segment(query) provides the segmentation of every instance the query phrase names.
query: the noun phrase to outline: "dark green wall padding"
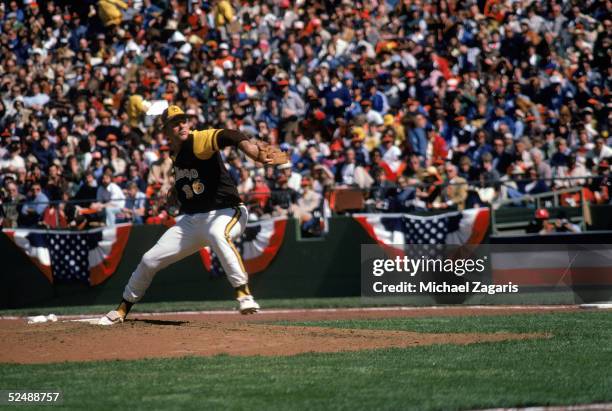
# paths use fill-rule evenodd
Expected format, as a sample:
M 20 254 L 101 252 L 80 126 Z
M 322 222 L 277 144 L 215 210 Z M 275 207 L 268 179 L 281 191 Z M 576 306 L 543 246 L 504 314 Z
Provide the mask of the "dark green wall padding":
M 295 221 L 289 219 L 283 243 L 276 257 L 265 271 L 250 276 L 251 287 L 258 298 L 308 298 L 360 296 L 360 245 L 375 243 L 352 217 L 335 217 L 330 219 L 329 233 L 324 239 L 301 239 Z M 0 270 L 0 308 L 42 307 L 99 304 L 116 304 L 121 298 L 123 288 L 145 252 L 152 247 L 165 230 L 163 226 L 135 226 L 132 230 L 122 259 L 114 275 L 104 283 L 95 287 L 79 284 L 62 284 L 52 285 L 6 235 L 0 235 L 0 256 L 2 263 Z M 195 254 L 166 268 L 158 273 L 143 301 L 148 302 L 225 300 L 234 298 L 233 291 L 225 278 L 213 278 L 204 268 L 199 255 Z M 611 232 L 604 234 L 586 233 L 570 239 L 558 236 L 557 241 L 572 243 L 605 242 L 612 238 Z M 612 215 L 608 206 L 606 212 L 600 207 L 597 211 L 598 215 Z M 530 241 L 545 242 L 531 237 Z M 505 242 L 500 237 L 497 242 Z M 599 224 L 598 229 L 605 228 Z
M 251 287 L 259 298 L 332 297 L 360 295 L 360 245 L 374 243 L 352 218 L 343 217 L 330 220 L 330 231 L 325 239 L 300 239 L 293 219 L 288 222 L 283 243 L 276 257 L 265 271 L 250 276 Z M 3 286 L 0 292 L 0 308 L 15 308 L 35 306 L 84 305 L 95 304 L 113 304 L 119 301 L 124 287 L 143 254 L 152 247 L 165 230 L 163 226 L 135 226 L 132 230 L 121 261 L 114 275 L 101 285 L 93 287 L 78 284 L 70 285 L 52 285 L 6 235 L 0 235 L 0 255 L 3 261 L 0 277 Z M 192 301 L 221 300 L 234 298 L 230 283 L 224 278 L 213 278 L 205 269 L 197 253 L 160 271 L 156 276 L 143 301 L 151 302 L 166 301 Z

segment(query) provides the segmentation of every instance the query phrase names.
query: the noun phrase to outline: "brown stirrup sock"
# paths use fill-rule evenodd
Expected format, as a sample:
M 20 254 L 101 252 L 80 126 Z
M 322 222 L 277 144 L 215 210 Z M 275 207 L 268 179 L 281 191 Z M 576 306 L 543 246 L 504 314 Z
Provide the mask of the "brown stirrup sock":
M 122 300 L 117 309 L 115 310 L 125 319 L 127 315 L 131 309 L 134 304 L 123 299 Z
M 236 292 L 237 298 L 240 298 L 246 296 L 251 295 L 248 285 L 249 284 L 244 284 L 240 286 L 235 288 Z

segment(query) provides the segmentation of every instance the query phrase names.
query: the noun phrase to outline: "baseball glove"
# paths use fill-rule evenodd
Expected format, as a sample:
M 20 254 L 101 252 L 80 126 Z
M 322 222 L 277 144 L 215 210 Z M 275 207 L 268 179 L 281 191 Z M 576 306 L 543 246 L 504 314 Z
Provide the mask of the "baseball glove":
M 289 162 L 289 157 L 287 152 L 282 151 L 279 147 L 273 146 L 269 144 L 262 141 L 257 141 L 256 143 L 259 149 L 258 161 L 259 161 L 265 164 L 278 165 L 284 164 Z

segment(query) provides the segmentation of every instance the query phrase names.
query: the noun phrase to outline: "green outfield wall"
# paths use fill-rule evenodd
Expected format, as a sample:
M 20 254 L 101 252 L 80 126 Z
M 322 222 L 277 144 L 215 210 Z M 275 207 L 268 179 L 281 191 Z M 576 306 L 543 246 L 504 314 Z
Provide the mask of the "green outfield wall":
M 351 217 L 335 217 L 329 221 L 329 233 L 322 239 L 301 239 L 295 220 L 288 221 L 283 243 L 276 257 L 265 271 L 251 275 L 251 287 L 259 298 L 308 298 L 360 296 L 360 245 L 375 243 Z M 0 308 L 10 308 L 102 304 L 113 304 L 119 301 L 124 287 L 144 252 L 154 245 L 166 228 L 161 226 L 134 226 L 132 230 L 122 259 L 115 273 L 106 282 L 94 287 L 83 284 L 51 284 L 44 276 L 6 235 L 0 235 L 0 256 L 2 263 L 0 270 Z M 233 291 L 225 278 L 214 278 L 205 269 L 197 253 L 159 272 L 143 301 L 151 302 L 168 301 L 195 301 L 233 299 Z M 533 236 L 519 239 L 497 238 L 491 242 L 537 242 L 548 241 L 575 243 L 612 243 L 612 232 L 592 232 L 570 238 L 562 235 L 544 240 Z M 606 298 L 609 293 L 602 296 L 597 292 L 597 298 Z M 479 303 L 484 301 L 456 301 Z
M 340 217 L 331 220 L 329 233 L 324 239 L 301 239 L 294 220 L 288 221 L 283 243 L 277 255 L 265 271 L 252 275 L 250 281 L 259 298 L 327 297 L 360 295 L 359 265 L 360 245 L 373 242 L 352 218 Z M 120 298 L 124 287 L 143 254 L 153 245 L 165 230 L 163 226 L 134 226 L 132 230 L 122 259 L 114 275 L 102 284 L 94 287 L 78 284 L 67 285 L 63 284 L 52 285 L 6 235 L 0 235 L 0 256 L 2 263 L 0 279 L 3 285 L 0 294 L 0 308 L 10 308 L 36 306 L 79 305 L 116 303 Z M 143 301 L 185 301 L 233 299 L 233 291 L 225 278 L 214 278 L 206 271 L 197 253 L 159 272 Z

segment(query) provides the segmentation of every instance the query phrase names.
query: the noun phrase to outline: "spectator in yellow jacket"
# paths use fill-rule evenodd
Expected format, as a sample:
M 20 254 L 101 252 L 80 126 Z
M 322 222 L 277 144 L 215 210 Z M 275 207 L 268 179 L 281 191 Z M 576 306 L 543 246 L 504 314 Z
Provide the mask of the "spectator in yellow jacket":
M 121 0 L 100 0 L 98 3 L 98 10 L 99 16 L 103 23 L 106 28 L 113 25 L 119 25 L 122 20 L 122 13 L 120 9 L 128 9 L 128 4 Z
M 230 1 L 226 0 L 220 0 L 215 3 L 214 9 L 215 19 L 215 23 L 217 27 L 222 27 L 232 22 L 234 18 L 235 13 Z
M 150 104 L 148 101 L 144 100 L 142 96 L 138 94 L 132 94 L 128 99 L 126 103 L 126 111 L 128 115 L 129 121 L 130 126 L 137 127 L 142 117 L 146 112 L 150 106 Z

